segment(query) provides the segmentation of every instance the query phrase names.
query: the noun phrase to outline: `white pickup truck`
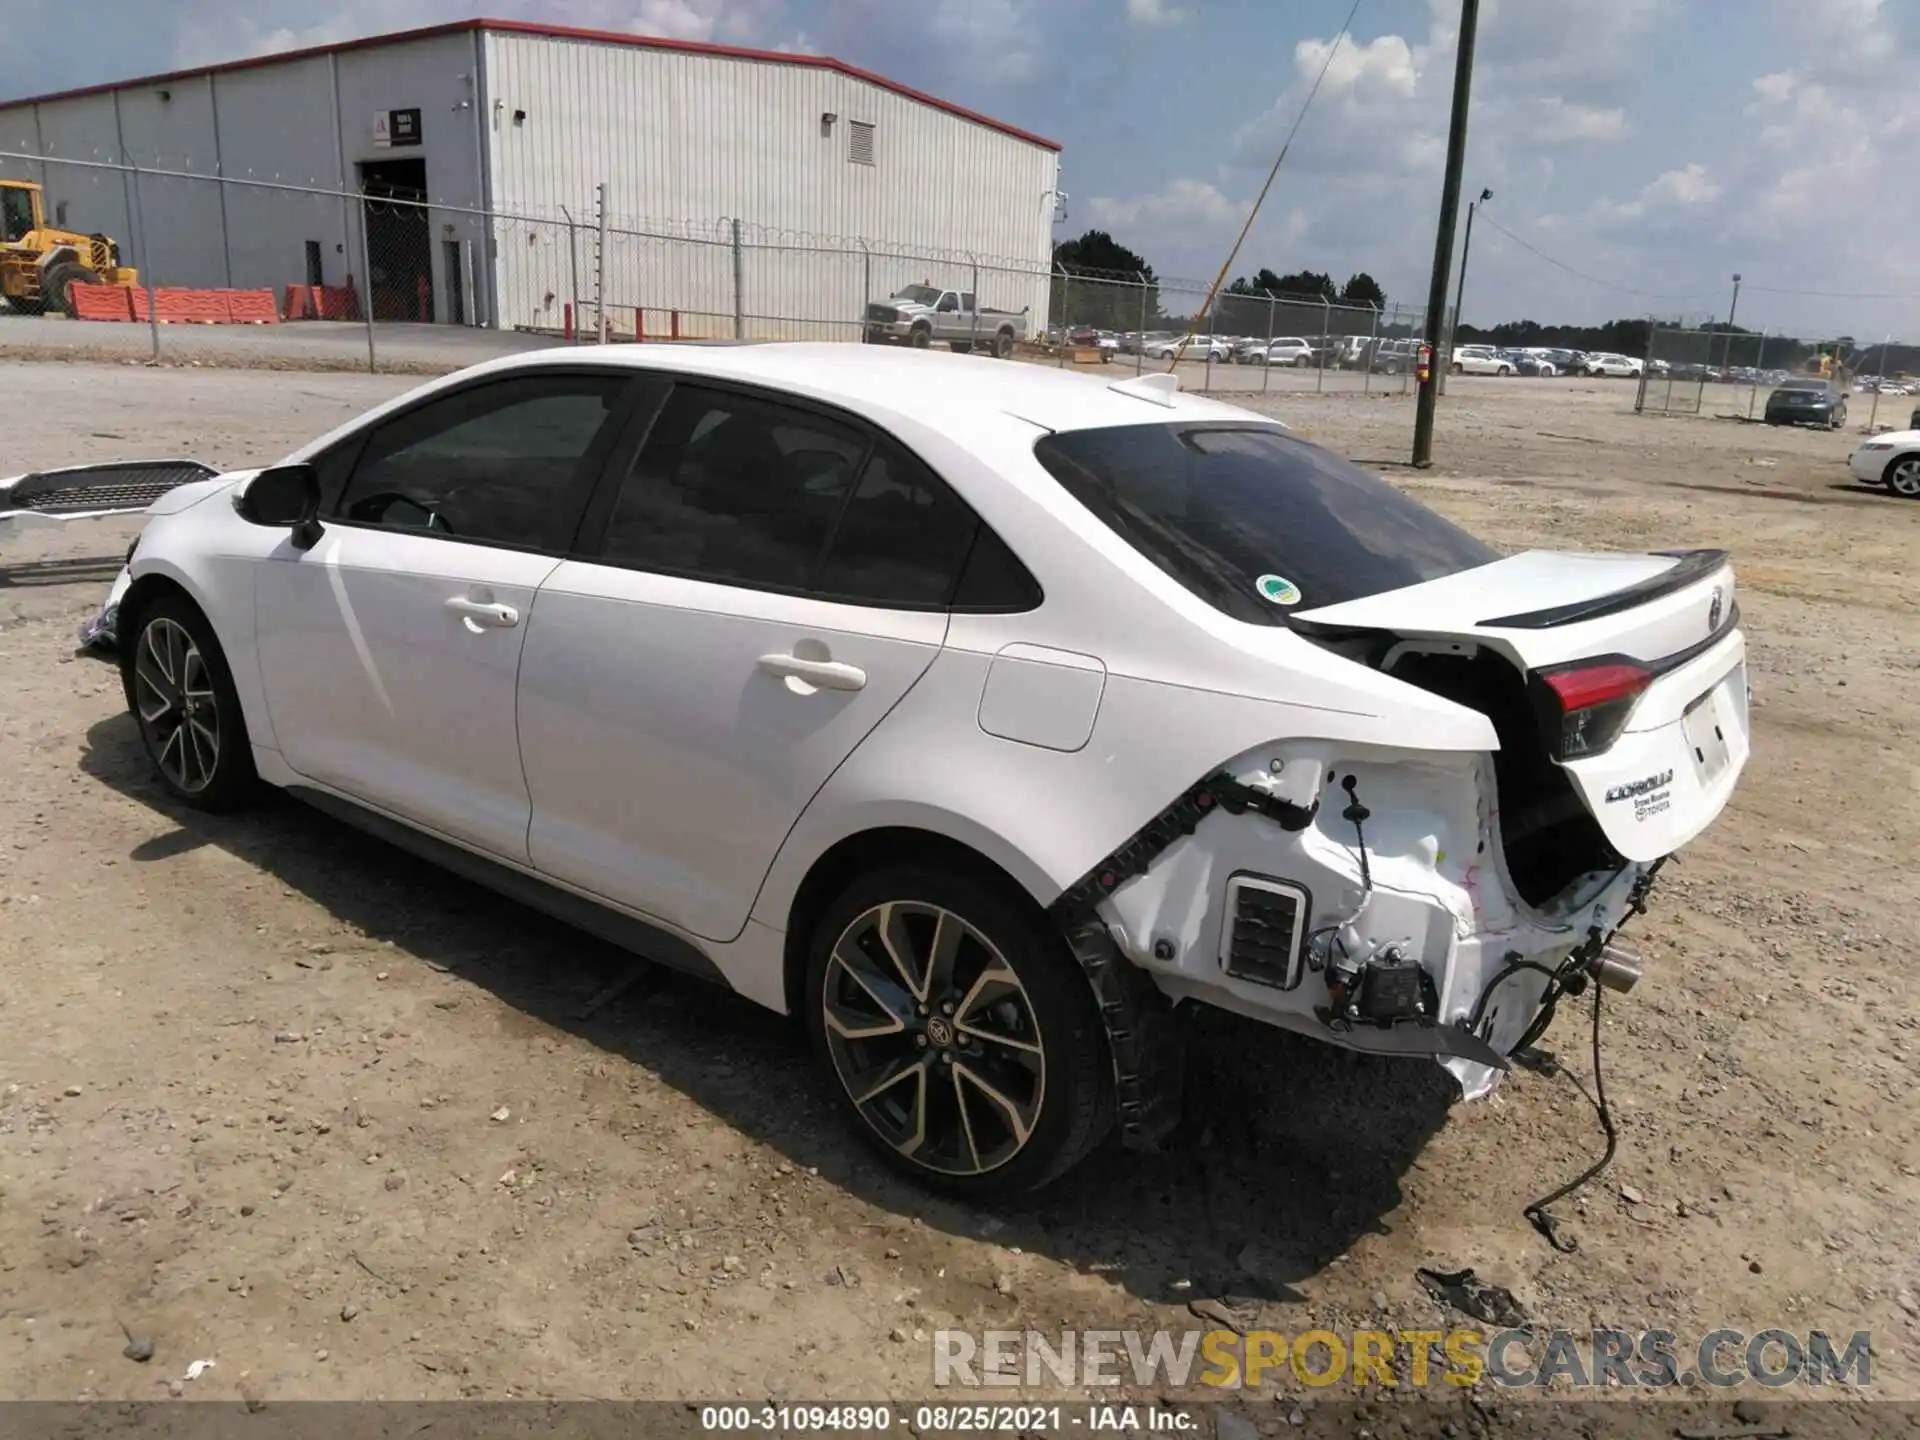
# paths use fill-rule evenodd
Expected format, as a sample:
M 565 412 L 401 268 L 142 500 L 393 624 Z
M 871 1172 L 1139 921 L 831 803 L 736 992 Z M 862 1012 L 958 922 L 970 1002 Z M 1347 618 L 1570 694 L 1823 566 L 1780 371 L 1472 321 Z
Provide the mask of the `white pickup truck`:
M 909 345 L 923 349 L 937 340 L 947 342 L 955 352 L 966 353 L 977 347 L 1004 359 L 1027 334 L 1027 310 L 1016 312 L 977 308 L 975 293 L 940 289 L 927 285 L 908 285 L 884 302 L 869 303 L 865 317 L 865 338 L 868 343 Z

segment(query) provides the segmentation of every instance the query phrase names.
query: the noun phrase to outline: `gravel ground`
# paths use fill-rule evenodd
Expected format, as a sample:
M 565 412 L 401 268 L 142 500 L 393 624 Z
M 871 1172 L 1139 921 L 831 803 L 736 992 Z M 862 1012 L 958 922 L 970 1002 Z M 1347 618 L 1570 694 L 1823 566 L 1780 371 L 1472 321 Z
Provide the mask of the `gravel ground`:
M 1561 1210 L 1578 1253 L 1549 1250 L 1520 1209 L 1599 1153 L 1595 1115 L 1573 1080 L 1519 1072 L 1491 1102 L 1455 1108 L 1438 1068 L 1353 1057 L 1223 1017 L 1199 1024 L 1191 1122 L 1163 1156 L 1102 1155 L 1041 1200 L 993 1215 L 929 1199 L 878 1171 L 843 1131 L 783 1022 L 676 979 L 576 1021 L 572 1013 L 623 967 L 616 953 L 286 802 L 216 821 L 171 808 L 148 775 L 111 670 L 70 653 L 134 529 L 119 521 L 14 536 L 0 559 L 0 1277 L 0 1395 L 15 1398 L 777 1397 L 928 1396 L 935 1328 L 1192 1327 L 1196 1299 L 1278 1329 L 1445 1324 L 1414 1269 L 1475 1267 L 1546 1325 L 1872 1331 L 1875 1392 L 1920 1399 L 1920 1146 L 1916 1145 L 1917 988 L 1907 938 L 1920 820 L 1920 603 L 1913 588 L 1919 508 L 1847 483 L 1846 437 L 1631 415 L 1621 383 L 1468 380 L 1443 405 L 1436 469 L 1406 471 L 1410 402 L 1287 393 L 1262 404 L 1502 545 L 1600 549 L 1722 544 L 1736 553 L 1756 691 L 1754 759 L 1729 811 L 1666 878 L 1636 936 L 1648 977 L 1604 1012 L 1606 1080 L 1622 1134 L 1614 1172 Z M 413 382 L 392 376 L 2 364 L 13 413 L 5 469 L 182 450 L 224 466 L 264 460 Z M 1588 1017 L 1583 1006 L 1548 1038 L 1584 1084 Z M 1462 1409 L 1478 1433 L 1531 1433 Z M 122 1357 L 129 1333 L 152 1342 L 148 1363 Z

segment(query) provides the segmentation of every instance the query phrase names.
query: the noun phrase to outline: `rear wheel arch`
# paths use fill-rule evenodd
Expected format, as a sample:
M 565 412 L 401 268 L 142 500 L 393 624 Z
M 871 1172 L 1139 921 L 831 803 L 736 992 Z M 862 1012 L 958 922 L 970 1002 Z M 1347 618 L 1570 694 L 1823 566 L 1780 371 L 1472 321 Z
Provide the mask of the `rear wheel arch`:
M 784 953 L 784 990 L 790 1016 L 803 1015 L 812 932 L 835 898 L 861 875 L 885 867 L 914 863 L 965 873 L 991 886 L 1011 903 L 1035 916 L 1044 916 L 1043 904 L 1005 868 L 969 844 L 935 831 L 909 826 L 889 826 L 864 830 L 840 839 L 816 858 L 797 887 L 788 908 Z

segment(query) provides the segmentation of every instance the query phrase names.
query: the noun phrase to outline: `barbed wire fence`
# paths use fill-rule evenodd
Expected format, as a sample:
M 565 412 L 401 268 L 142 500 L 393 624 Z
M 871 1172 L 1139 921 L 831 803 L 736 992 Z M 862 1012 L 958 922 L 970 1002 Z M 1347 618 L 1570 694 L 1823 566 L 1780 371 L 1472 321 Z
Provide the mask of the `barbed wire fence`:
M 41 182 L 47 225 L 112 242 L 135 283 L 92 286 L 115 276 L 86 263 L 8 298 L 13 309 L 123 322 L 118 348 L 144 329 L 148 356 L 290 343 L 231 331 L 209 337 L 201 325 L 307 322 L 298 345 L 348 365 L 445 364 L 450 329 L 483 330 L 572 343 L 732 339 L 860 341 L 869 338 L 868 308 L 913 285 L 972 294 L 979 310 L 1017 314 L 1025 340 L 1062 365 L 1102 359 L 1142 369 L 1167 364 L 1189 330 L 1206 337 L 1180 353 L 1188 385 L 1204 390 L 1347 389 L 1386 394 L 1411 386 L 1422 312 L 1278 294 L 1222 294 L 1203 316 L 1207 286 L 1195 280 L 1065 269 L 1044 258 L 1010 258 L 869 237 L 804 233 L 735 217 L 661 218 L 621 211 L 604 184 L 573 206 L 485 209 L 429 199 L 388 164 L 363 166 L 358 190 L 280 176 L 210 174 L 183 156 L 145 165 L 115 158 L 65 156 L 0 149 L 0 177 Z M 88 327 L 88 345 L 109 343 L 105 325 Z

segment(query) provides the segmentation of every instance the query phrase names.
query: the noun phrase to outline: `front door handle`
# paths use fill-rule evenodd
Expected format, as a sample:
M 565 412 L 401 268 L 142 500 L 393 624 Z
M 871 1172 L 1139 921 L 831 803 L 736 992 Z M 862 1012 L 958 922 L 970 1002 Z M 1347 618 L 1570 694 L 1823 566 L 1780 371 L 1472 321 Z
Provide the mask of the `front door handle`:
M 816 690 L 858 691 L 864 688 L 868 677 L 863 669 L 843 662 L 807 658 L 783 653 L 763 655 L 757 663 L 763 671 Z
M 518 610 L 511 606 L 498 603 L 477 601 L 464 596 L 453 596 L 445 602 L 446 610 L 461 617 L 467 628 L 475 634 L 490 628 L 511 628 L 517 626 L 520 618 Z

